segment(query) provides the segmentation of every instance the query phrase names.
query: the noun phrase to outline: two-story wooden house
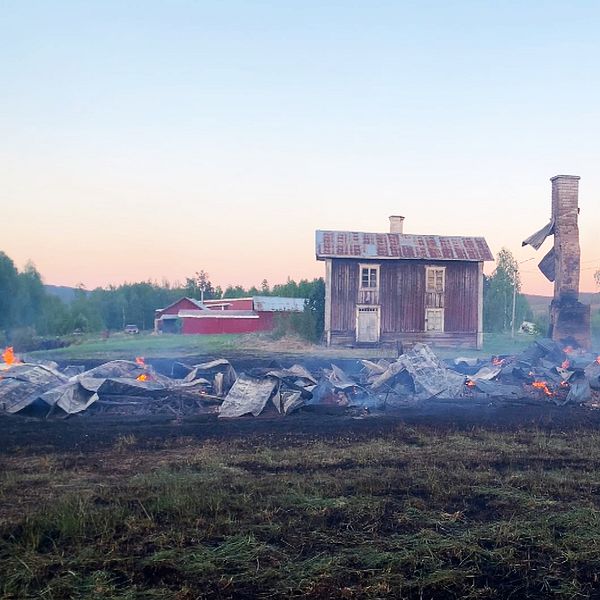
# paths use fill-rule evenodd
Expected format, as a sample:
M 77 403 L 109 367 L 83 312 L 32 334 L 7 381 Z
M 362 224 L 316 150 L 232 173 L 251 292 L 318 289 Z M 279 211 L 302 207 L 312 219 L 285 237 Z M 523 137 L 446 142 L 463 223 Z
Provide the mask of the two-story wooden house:
M 483 315 L 483 262 L 494 260 L 485 238 L 403 234 L 403 217 L 393 215 L 390 219 L 390 233 L 373 233 L 342 231 L 316 231 L 316 258 L 326 262 L 325 334 L 328 345 L 386 344 L 422 342 L 450 346 L 481 347 Z

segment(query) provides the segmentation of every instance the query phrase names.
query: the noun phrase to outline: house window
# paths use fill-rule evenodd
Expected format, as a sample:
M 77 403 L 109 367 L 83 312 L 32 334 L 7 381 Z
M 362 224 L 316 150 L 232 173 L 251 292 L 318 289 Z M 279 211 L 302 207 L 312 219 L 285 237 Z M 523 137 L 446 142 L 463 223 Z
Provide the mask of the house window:
M 426 270 L 426 293 L 435 293 L 439 294 L 445 291 L 445 268 L 434 268 L 428 267 Z
M 360 289 L 365 290 L 377 290 L 379 285 L 379 265 L 360 265 Z

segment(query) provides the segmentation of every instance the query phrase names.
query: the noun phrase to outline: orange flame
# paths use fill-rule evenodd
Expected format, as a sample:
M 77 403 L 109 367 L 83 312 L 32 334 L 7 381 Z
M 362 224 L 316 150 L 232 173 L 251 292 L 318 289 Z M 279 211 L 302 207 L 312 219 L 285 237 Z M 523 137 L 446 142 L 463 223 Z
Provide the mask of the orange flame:
M 492 360 L 492 365 L 495 366 L 501 366 L 504 364 L 504 360 L 499 358 L 500 357 L 493 357 Z
M 146 381 L 150 379 L 150 378 L 147 374 L 143 373 L 136 378 L 136 380 L 141 381 Z
M 567 358 L 561 365 L 562 368 L 565 369 L 569 369 L 570 365 L 570 362 Z
M 137 365 L 141 366 L 142 367 L 146 367 L 146 365 L 143 357 L 136 357 L 135 361 Z
M 549 388 L 546 382 L 538 381 L 532 383 L 532 386 L 537 389 L 543 390 L 544 393 L 548 396 L 552 396 L 554 395 L 552 391 Z
M 572 346 L 568 345 L 562 350 L 567 354 L 571 354 L 575 352 L 575 350 Z
M 14 350 L 12 346 L 6 347 L 2 354 L 2 358 L 5 363 L 9 365 L 20 364 L 21 361 L 18 360 L 14 353 Z
M 476 383 L 475 382 L 471 380 L 467 380 L 465 383 L 465 385 L 471 388 L 476 387 Z
M 596 359 L 596 361 L 599 365 L 600 363 L 600 357 L 599 355 Z

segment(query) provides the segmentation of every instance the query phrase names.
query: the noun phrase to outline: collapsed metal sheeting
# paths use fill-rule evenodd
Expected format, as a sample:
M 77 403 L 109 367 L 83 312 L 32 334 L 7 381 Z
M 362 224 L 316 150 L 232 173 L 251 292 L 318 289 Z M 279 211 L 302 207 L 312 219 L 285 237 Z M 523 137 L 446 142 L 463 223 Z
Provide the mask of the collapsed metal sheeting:
M 168 412 L 180 414 L 184 409 L 202 413 L 202 405 L 219 402 L 235 381 L 235 372 L 228 361 L 221 359 L 192 367 L 184 380 L 173 379 L 159 374 L 142 362 L 120 360 L 110 361 L 92 369 L 78 373 L 69 378 L 50 366 L 26 363 L 4 367 L 0 381 L 0 410 L 11 414 L 19 412 L 39 400 L 53 413 L 59 409 L 66 415 L 78 414 L 92 409 L 94 405 L 101 405 L 102 410 L 124 411 L 128 406 L 131 413 Z M 209 376 L 210 380 L 200 376 L 202 374 Z
M 11 366 L 11 368 L 3 370 L 0 379 L 0 410 L 12 414 L 19 412 L 27 408 L 40 398 L 46 391 L 61 385 L 68 379 L 52 367 L 39 364 L 31 364 L 25 363 Z
M 101 378 L 78 376 L 75 381 L 71 381 L 45 393 L 41 396 L 42 400 L 52 407 L 58 407 L 68 414 L 76 414 L 85 410 L 102 398 L 112 398 L 114 402 L 123 404 L 129 401 L 129 398 L 145 398 L 154 396 L 163 392 L 168 389 L 163 382 L 153 381 L 142 381 L 125 377 Z
M 441 361 L 427 345 L 418 344 L 395 360 L 360 361 L 346 371 L 334 364 L 311 372 L 299 363 L 287 368 L 255 368 L 239 377 L 228 360 L 220 359 L 191 366 L 179 362 L 177 367 L 183 378 L 164 377 L 140 361 L 112 361 L 68 378 L 51 364 L 27 364 L 5 365 L 0 372 L 0 412 L 17 413 L 34 404 L 58 416 L 77 414 L 148 415 L 153 414 L 173 414 L 177 416 L 218 412 L 221 418 L 232 418 L 248 415 L 258 416 L 269 409 L 274 414 L 287 415 L 302 408 L 319 406 L 337 411 L 397 408 L 434 399 L 502 403 L 512 407 L 520 402 L 528 403 L 553 402 L 558 405 L 570 403 L 600 408 L 600 358 L 580 350 L 562 348 L 553 340 L 539 339 L 519 354 L 485 359 L 463 358 Z
M 255 379 L 241 374 L 236 381 L 223 401 L 220 408 L 219 413 L 219 418 L 233 418 L 251 414 L 256 417 L 262 413 L 273 392 L 277 386 L 277 380 L 273 378 Z
M 405 353 L 383 370 L 382 366 L 363 361 L 364 365 L 372 372 L 373 376 L 368 380 L 371 390 L 376 391 L 386 387 L 390 388 L 399 374 L 405 373 L 409 376 L 412 383 L 414 400 L 425 400 L 435 397 L 453 398 L 457 396 L 462 392 L 465 379 L 464 375 L 446 368 L 428 346 L 421 344 L 416 344 L 413 348 Z
M 205 381 L 212 382 L 212 393 L 217 396 L 221 396 L 228 392 L 235 382 L 237 377 L 235 370 L 227 359 L 217 359 L 204 363 L 194 365 L 191 370 L 183 380 L 182 386 L 187 388 L 196 387 Z

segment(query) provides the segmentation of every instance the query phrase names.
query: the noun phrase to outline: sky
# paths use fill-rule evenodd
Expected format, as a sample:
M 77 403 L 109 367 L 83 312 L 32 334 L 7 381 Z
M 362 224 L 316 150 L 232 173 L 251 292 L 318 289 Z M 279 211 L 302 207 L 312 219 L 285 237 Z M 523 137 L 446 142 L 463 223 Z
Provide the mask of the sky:
M 214 285 L 276 283 L 324 275 L 324 264 L 314 259 L 314 230 L 387 231 L 389 214 L 405 215 L 405 233 L 485 236 L 494 254 L 506 246 L 520 262 L 524 292 L 551 295 L 552 287 L 536 269 L 552 240 L 537 252 L 520 242 L 549 221 L 551 177 L 559 173 L 580 175 L 581 290 L 596 291 L 592 273 L 600 267 L 600 69 L 600 3 L 537 1 L 345 1 L 55 0 L 0 0 L 0 247 L 20 268 L 31 259 L 48 284 L 92 287 L 146 280 L 178 282 L 200 270 L 207 270 Z

